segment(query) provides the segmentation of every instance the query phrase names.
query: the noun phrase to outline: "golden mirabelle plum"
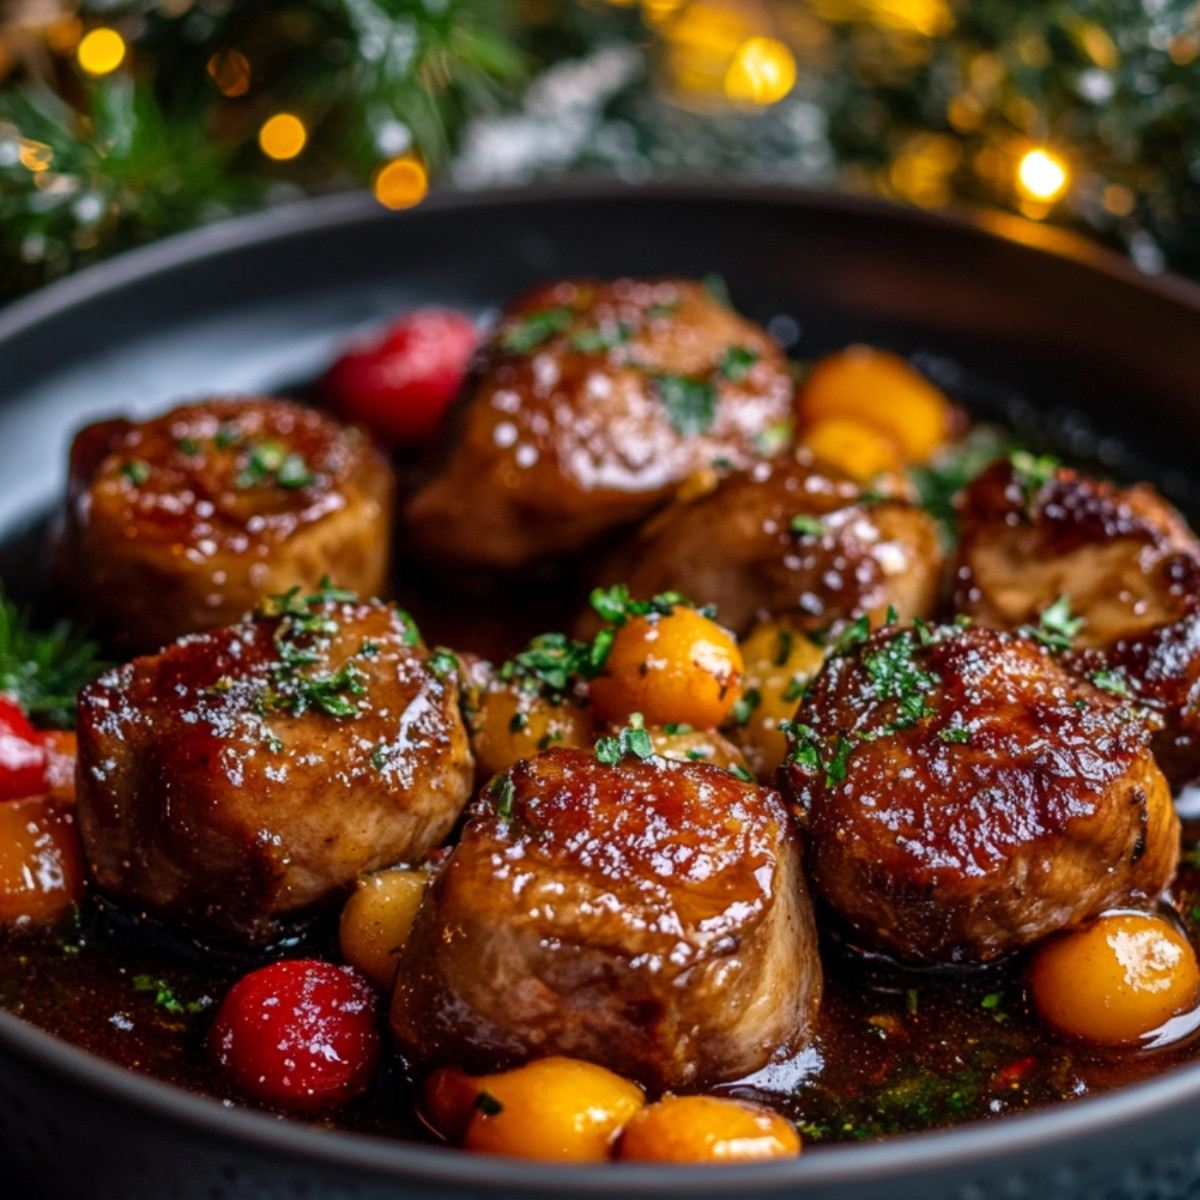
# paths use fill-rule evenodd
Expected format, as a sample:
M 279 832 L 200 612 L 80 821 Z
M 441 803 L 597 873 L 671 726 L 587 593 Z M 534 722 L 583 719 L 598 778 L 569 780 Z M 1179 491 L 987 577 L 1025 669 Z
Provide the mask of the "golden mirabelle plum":
M 625 1160 L 704 1163 L 740 1162 L 795 1156 L 801 1152 L 800 1138 L 793 1125 L 782 1116 L 759 1105 L 733 1099 L 697 1095 L 693 1096 L 669 1096 L 633 1115 L 625 1126 L 617 1145 L 617 1158 Z
M 741 643 L 745 666 L 742 695 L 732 711 L 727 733 L 731 741 L 741 749 L 752 772 L 762 781 L 769 781 L 786 755 L 787 739 L 780 727 L 783 722 L 793 718 L 807 682 L 820 670 L 825 652 L 802 632 L 792 629 L 785 620 L 772 620 L 759 623 Z
M 861 483 L 869 482 L 881 475 L 889 475 L 899 470 L 902 464 L 901 454 L 893 441 L 878 429 L 856 418 L 831 416 L 815 422 L 803 431 L 799 443 L 808 448 L 817 460 L 840 469 Z
M 603 1161 L 609 1157 L 611 1143 L 621 1128 L 646 1102 L 638 1085 L 600 1066 L 581 1060 L 553 1055 L 507 1072 L 475 1078 L 476 1094 L 462 1144 L 469 1150 L 517 1157 L 582 1162 Z
M 641 712 L 647 725 L 685 724 L 700 729 L 719 727 L 738 696 L 743 660 L 734 637 L 717 623 L 690 606 L 676 604 L 667 612 L 634 616 L 617 629 L 602 673 L 590 683 L 590 694 L 598 719 L 621 726 L 633 712 Z
M 907 463 L 924 463 L 947 438 L 951 428 L 951 405 L 944 393 L 899 356 L 867 346 L 854 345 L 818 361 L 806 379 L 797 398 L 802 429 L 834 417 L 858 421 L 879 431 L 894 443 Z
M 407 940 L 414 919 L 430 881 L 430 872 L 424 869 L 392 868 L 363 876 L 342 909 L 339 926 L 339 942 L 342 955 L 346 962 L 362 971 L 383 990 L 390 990 L 395 980 L 398 952 Z
M 13 925 L 46 924 L 58 918 L 83 895 L 85 876 L 82 851 L 72 806 L 50 796 L 35 796 L 0 802 L 0 924 Z
M 697 730 L 686 724 L 669 724 L 648 728 L 648 732 L 656 755 L 669 759 L 683 762 L 692 761 L 708 763 L 730 770 L 740 769 L 749 773 L 748 763 L 739 748 L 715 729 Z
M 1185 936 L 1163 918 L 1143 913 L 1114 911 L 1079 929 L 1050 938 L 1036 951 L 1029 970 L 1029 979 L 1036 1008 L 1044 1019 L 1064 1033 L 1100 1043 L 1132 1043 L 1162 1026 L 1172 1017 L 1194 1008 L 1200 998 L 1200 971 L 1194 951 Z
M 478 778 L 485 779 L 506 770 L 516 762 L 552 747 L 567 748 L 585 748 L 591 746 L 595 735 L 594 722 L 590 712 L 571 697 L 550 698 L 515 682 L 485 691 L 479 696 L 477 713 L 472 722 L 472 749 L 475 756 Z

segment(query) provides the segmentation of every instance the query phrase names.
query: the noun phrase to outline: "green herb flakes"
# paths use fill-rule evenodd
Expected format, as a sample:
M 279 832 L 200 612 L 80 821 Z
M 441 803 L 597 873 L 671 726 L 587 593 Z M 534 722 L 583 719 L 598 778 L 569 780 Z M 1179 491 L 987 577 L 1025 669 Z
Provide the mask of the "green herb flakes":
M 515 786 L 508 774 L 495 776 L 488 786 L 487 793 L 495 804 L 496 814 L 500 820 L 507 822 L 511 821 L 515 799 Z
M 143 460 L 137 459 L 124 462 L 119 472 L 123 478 L 135 486 L 141 486 L 147 482 L 151 473 L 151 469 L 148 463 Z
M 825 525 L 821 519 L 809 514 L 797 514 L 791 518 L 788 528 L 791 534 L 798 537 L 822 537 L 825 532 Z
M 739 780 L 743 782 L 751 784 L 755 783 L 755 778 L 747 768 L 740 764 L 734 764 L 728 769 L 729 773 Z
M 748 347 L 737 345 L 726 347 L 718 362 L 718 370 L 730 382 L 739 383 L 744 381 L 760 357 L 759 352 Z
M 1102 669 L 1091 673 L 1088 677 L 1090 682 L 1097 687 L 1121 699 L 1131 699 L 1131 693 L 1125 678 L 1118 672 L 1107 669 Z
M 1074 638 L 1086 624 L 1085 618 L 1072 618 L 1069 598 L 1064 595 L 1059 597 L 1040 614 L 1038 626 L 1023 625 L 1019 632 L 1033 638 L 1052 652 L 1056 653 L 1070 649 Z
M 501 349 L 512 354 L 527 354 L 570 326 L 574 319 L 573 309 L 564 306 L 535 311 L 518 319 L 503 332 L 499 340 Z
M 761 692 L 756 688 L 749 688 L 734 704 L 731 715 L 734 723 L 740 728 L 745 728 L 762 701 Z
M 616 766 L 628 755 L 645 761 L 654 756 L 654 747 L 649 734 L 645 729 L 642 713 L 632 713 L 629 719 L 629 725 L 622 729 L 616 737 L 603 737 L 597 740 L 594 753 L 597 760 L 606 765 Z
M 716 414 L 718 396 L 716 387 L 711 381 L 694 379 L 676 375 L 660 374 L 652 377 L 655 391 L 665 408 L 668 422 L 674 430 L 682 436 L 693 436 L 705 433 L 711 428 Z

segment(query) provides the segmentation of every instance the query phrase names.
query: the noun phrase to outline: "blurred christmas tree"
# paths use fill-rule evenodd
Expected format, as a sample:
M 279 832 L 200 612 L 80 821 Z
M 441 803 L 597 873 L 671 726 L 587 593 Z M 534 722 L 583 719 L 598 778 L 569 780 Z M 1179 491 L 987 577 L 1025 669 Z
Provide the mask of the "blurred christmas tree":
M 933 207 L 967 201 L 1071 227 L 1128 250 L 1142 269 L 1200 273 L 1200 14 L 1194 0 L 1088 0 L 1030 5 L 1014 0 L 373 0 L 6 0 L 0 12 L 0 286 L 9 294 L 119 249 L 231 213 L 312 193 L 366 185 L 391 208 L 420 203 L 433 177 L 468 186 L 522 181 L 600 168 L 637 180 L 668 173 L 720 174 L 848 188 Z

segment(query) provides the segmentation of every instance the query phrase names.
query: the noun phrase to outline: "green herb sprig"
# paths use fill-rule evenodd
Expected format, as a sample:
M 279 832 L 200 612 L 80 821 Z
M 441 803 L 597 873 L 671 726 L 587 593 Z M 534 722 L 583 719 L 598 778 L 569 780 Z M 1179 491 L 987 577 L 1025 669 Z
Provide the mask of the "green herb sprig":
M 1054 653 L 1070 650 L 1074 639 L 1086 624 L 1085 617 L 1072 617 L 1069 597 L 1061 595 L 1039 615 L 1038 626 L 1022 625 L 1019 632 L 1034 639 Z
M 597 760 L 606 765 L 615 766 L 627 756 L 635 757 L 643 761 L 652 758 L 655 753 L 652 741 L 644 726 L 644 719 L 641 713 L 631 713 L 628 725 L 615 737 L 603 737 L 597 740 L 594 753 Z

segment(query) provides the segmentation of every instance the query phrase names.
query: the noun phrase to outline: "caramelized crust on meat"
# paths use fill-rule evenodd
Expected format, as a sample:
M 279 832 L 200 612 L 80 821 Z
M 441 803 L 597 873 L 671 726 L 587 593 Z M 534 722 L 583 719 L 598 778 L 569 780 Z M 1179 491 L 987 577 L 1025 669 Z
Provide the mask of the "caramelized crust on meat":
M 777 795 L 709 765 L 627 759 L 609 767 L 585 751 L 555 749 L 521 762 L 488 789 L 422 907 L 401 959 L 390 1021 L 402 1052 L 412 1063 L 489 1070 L 545 1055 L 563 1054 L 595 1061 L 655 1089 L 709 1084 L 739 1078 L 798 1048 L 811 1036 L 821 985 L 815 926 L 804 885 L 795 830 Z
M 1144 904 L 1158 896 L 1173 878 L 1179 851 L 1179 824 L 1165 780 L 1150 753 L 1147 727 L 1116 699 L 1060 667 L 1034 639 L 981 629 L 944 628 L 932 635 L 889 627 L 852 651 L 831 656 L 803 702 L 785 771 L 789 792 L 807 829 L 813 887 L 852 928 L 855 941 L 913 963 L 987 961 L 1123 904 Z
M 360 872 L 422 857 L 447 837 L 470 793 L 474 768 L 459 710 L 456 674 L 416 644 L 415 630 L 397 610 L 377 602 L 361 604 L 335 598 L 291 599 L 281 615 L 191 637 L 109 673 L 79 694 L 78 812 L 85 851 L 98 886 L 109 895 L 212 940 L 264 944 L 286 931 L 289 919 L 339 894 Z
M 393 503 L 392 469 L 361 432 L 294 403 L 273 399 L 214 400 L 188 405 L 149 421 L 111 420 L 82 429 L 73 443 L 64 530 L 58 549 L 58 576 L 84 615 L 128 650 L 154 650 L 184 634 L 231 624 L 265 597 L 293 586 L 314 589 L 326 574 L 339 585 L 369 596 L 381 592 L 386 581 Z
M 1164 567 L 1177 555 L 1200 557 L 1200 547 L 1180 516 L 1148 484 L 1122 489 L 1062 467 L 1037 473 L 1019 470 L 1007 459 L 994 462 L 965 492 L 961 506 L 955 594 L 955 608 L 990 628 L 1015 629 L 1026 623 L 1036 625 L 1040 613 L 1062 595 L 1068 596 L 1073 613 L 1087 620 L 1074 642 L 1077 647 L 1095 647 L 1174 621 L 1183 613 L 1179 597 L 1164 577 Z
M 458 416 L 454 442 L 441 472 L 412 500 L 407 513 L 414 541 L 432 557 L 509 568 L 578 549 L 609 529 L 636 521 L 662 502 L 687 475 L 720 459 L 741 468 L 765 457 L 775 429 L 791 415 L 792 386 L 785 357 L 763 330 L 711 298 L 699 284 L 677 280 L 624 280 L 613 282 L 569 281 L 544 287 L 506 311 Z
M 645 598 L 674 589 L 701 605 L 715 605 L 723 623 L 743 635 L 760 619 L 785 613 L 799 618 L 796 627 L 816 631 L 841 620 L 867 614 L 877 624 L 893 606 L 902 619 L 930 616 L 937 601 L 943 560 L 936 524 L 927 513 L 902 499 L 863 499 L 859 486 L 835 469 L 789 458 L 725 477 L 710 493 L 675 505 L 651 518 L 639 533 L 617 551 L 602 573 L 603 582 L 626 582 L 632 595 Z
M 968 490 L 964 498 L 956 576 L 956 606 L 987 626 L 1008 629 L 1037 622 L 1040 613 L 1060 596 L 1068 596 L 1072 613 L 1085 621 L 1063 663 L 1105 682 L 1151 710 L 1160 725 L 1152 748 L 1173 787 L 1200 776 L 1200 544 L 1174 509 L 1146 484 L 1125 489 L 1061 468 L 1032 477 L 1005 461 L 994 464 Z

